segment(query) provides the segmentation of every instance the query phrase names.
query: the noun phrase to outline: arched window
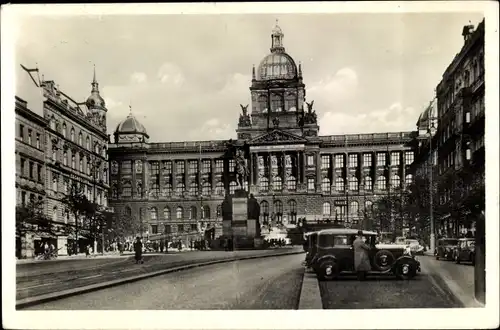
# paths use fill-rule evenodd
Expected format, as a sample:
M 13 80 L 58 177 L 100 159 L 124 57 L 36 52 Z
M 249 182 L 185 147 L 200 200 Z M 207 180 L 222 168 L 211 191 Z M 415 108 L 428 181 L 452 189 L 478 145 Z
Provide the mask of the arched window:
M 67 194 L 68 194 L 68 183 L 67 179 L 64 179 L 63 183 L 64 187 L 63 190 L 64 188 L 64 193 Z
M 63 154 L 63 165 L 67 166 L 68 162 L 67 159 L 68 155 L 66 149 Z
M 126 206 L 125 209 L 125 214 L 126 216 L 130 216 L 132 215 L 132 211 L 130 207 L 128 206 Z
M 70 213 L 68 209 L 65 209 L 64 214 L 64 223 L 67 224 L 70 222 Z
M 177 182 L 176 190 L 176 194 L 180 196 L 181 194 L 182 196 L 185 190 L 185 186 L 184 183 L 180 182 L 178 184 Z
M 170 220 L 171 214 L 170 208 L 169 207 L 165 207 L 163 211 L 163 216 L 165 220 Z
M 58 187 L 57 176 L 56 177 L 55 173 L 52 174 L 53 178 L 53 183 L 52 190 L 56 192 L 58 191 Z
M 276 200 L 274 203 L 275 217 L 275 221 L 276 219 L 277 223 L 282 224 L 283 212 L 283 204 L 280 200 Z
M 67 127 L 65 123 L 63 123 L 62 130 L 62 134 L 65 139 L 67 136 Z
M 294 224 L 296 223 L 297 217 L 297 204 L 295 200 L 289 200 L 288 203 L 288 219 L 289 223 Z
M 325 194 L 330 194 L 331 190 L 330 178 L 323 178 L 321 183 L 322 191 Z
M 260 178 L 260 191 L 268 191 L 269 189 L 269 182 L 267 178 L 263 177 L 264 178 Z
M 169 183 L 165 183 L 167 184 L 164 184 L 163 189 L 163 193 L 162 191 L 163 196 L 167 197 L 172 195 L 172 185 Z
M 57 160 L 57 147 L 54 146 L 52 149 L 52 160 L 55 161 Z
M 92 172 L 92 167 L 90 162 L 88 159 L 86 169 L 87 169 L 87 173 L 89 176 L 95 174 L 93 173 Z
M 345 218 L 346 208 L 345 206 L 336 206 L 335 209 L 335 220 L 341 221 Z
M 407 174 L 405 178 L 405 181 L 407 185 L 409 185 L 413 183 L 413 175 L 411 174 Z
M 267 201 L 263 201 L 260 203 L 261 217 L 262 215 L 263 224 L 267 224 L 269 220 L 269 204 Z
M 156 207 L 152 207 L 150 210 L 150 214 L 151 220 L 157 220 L 158 218 L 158 212 Z
M 276 191 L 281 191 L 282 189 L 282 181 L 281 177 L 278 176 L 273 179 L 273 190 Z
M 72 156 L 71 164 L 71 168 L 75 169 L 76 167 L 76 158 L 74 154 Z
M 105 167 L 103 170 L 102 176 L 104 184 L 105 183 L 107 183 L 107 170 Z
M 190 207 L 189 218 L 190 220 L 197 219 L 197 210 L 196 206 L 192 206 Z
M 190 183 L 189 192 L 190 196 L 197 196 L 198 194 L 198 184 L 196 182 L 192 182 Z
M 205 205 L 203 206 L 202 219 L 210 219 L 210 207 L 208 205 Z
M 78 144 L 81 146 L 83 146 L 83 136 L 81 132 L 79 134 L 78 140 Z
M 70 133 L 70 138 L 73 143 L 75 140 L 75 132 L 74 128 L 71 128 Z
M 111 187 L 111 190 L 112 198 L 118 198 L 118 186 L 115 182 Z
M 295 191 L 296 189 L 296 181 L 295 177 L 291 176 L 289 176 L 287 180 L 287 189 L 290 191 Z
M 386 188 L 386 178 L 383 176 L 379 176 L 377 179 L 377 189 L 380 190 L 385 190 Z
M 401 183 L 400 181 L 400 177 L 397 175 L 393 175 L 391 179 L 391 187 L 395 189 L 399 188 Z
M 130 181 L 126 181 L 123 185 L 122 193 L 122 197 L 131 197 L 132 195 L 132 186 Z
M 220 181 L 216 183 L 215 191 L 217 195 L 223 196 L 224 194 L 224 186 L 223 182 Z
M 87 135 L 86 142 L 86 146 L 87 150 L 90 150 L 90 139 Z
M 373 185 L 372 178 L 370 176 L 366 176 L 365 179 L 365 190 L 371 190 L 373 189 Z
M 219 205 L 217 205 L 216 212 L 216 218 L 219 219 L 222 217 L 222 207 L 219 203 Z
M 355 215 L 357 215 L 359 211 L 359 203 L 356 201 L 351 201 L 349 207 L 350 214 Z
M 358 180 L 355 176 L 351 176 L 349 179 L 349 190 L 353 191 L 357 191 L 358 189 Z
M 58 217 L 57 210 L 58 212 L 57 206 L 54 206 L 53 209 L 52 217 L 52 221 L 56 222 L 58 221 Z
M 343 178 L 337 178 L 336 181 L 335 188 L 336 186 L 336 191 L 340 192 L 343 191 L 344 191 L 345 186 L 343 185 L 345 185 L 344 180 Z
M 83 160 L 84 159 L 80 158 L 79 165 L 79 171 L 82 172 L 84 171 Z
M 203 181 L 202 190 L 202 195 L 205 196 L 209 196 L 211 193 L 211 187 L 210 182 L 206 181 L 204 183 Z
M 368 201 L 365 202 L 365 212 L 369 214 L 373 212 L 373 202 L 368 200 Z
M 324 202 L 323 205 L 323 215 L 324 217 L 328 217 L 331 216 L 331 204 L 328 202 Z
M 56 129 L 56 124 L 54 116 L 52 116 L 49 123 L 51 129 L 54 130 Z
M 183 217 L 183 209 L 180 205 L 178 208 L 177 206 L 176 213 L 176 218 L 178 219 L 182 219 Z
M 229 187 L 231 196 L 232 195 L 234 194 L 236 189 L 238 185 L 237 184 L 235 181 L 231 181 Z

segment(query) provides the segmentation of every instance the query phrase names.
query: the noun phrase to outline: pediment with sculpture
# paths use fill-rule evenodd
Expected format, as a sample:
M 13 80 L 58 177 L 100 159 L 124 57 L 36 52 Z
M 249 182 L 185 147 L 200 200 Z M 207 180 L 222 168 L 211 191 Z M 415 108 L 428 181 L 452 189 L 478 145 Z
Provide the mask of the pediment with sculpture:
M 260 144 L 265 144 L 284 143 L 282 142 L 289 143 L 306 143 L 307 139 L 297 135 L 290 133 L 277 129 L 259 136 L 249 142 L 249 144 L 257 145 Z

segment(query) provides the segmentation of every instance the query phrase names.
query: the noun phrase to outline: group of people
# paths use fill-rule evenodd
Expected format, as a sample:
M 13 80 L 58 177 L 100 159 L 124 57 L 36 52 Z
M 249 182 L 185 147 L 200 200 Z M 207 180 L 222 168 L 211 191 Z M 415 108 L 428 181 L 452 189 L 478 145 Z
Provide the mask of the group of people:
M 44 260 L 48 260 L 53 258 L 57 258 L 57 250 L 52 242 L 49 246 L 48 242 L 45 242 L 43 246 L 43 251 L 42 257 Z
M 274 238 L 267 240 L 267 241 L 270 247 L 282 247 L 286 245 L 286 243 L 285 239 L 281 238 Z

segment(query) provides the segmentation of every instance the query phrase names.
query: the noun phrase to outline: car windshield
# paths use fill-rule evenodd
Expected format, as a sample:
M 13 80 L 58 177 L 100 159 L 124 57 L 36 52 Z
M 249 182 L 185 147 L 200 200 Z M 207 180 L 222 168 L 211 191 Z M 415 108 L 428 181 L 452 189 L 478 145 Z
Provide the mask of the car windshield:
M 453 239 L 446 239 L 444 240 L 443 241 L 443 245 L 456 245 L 458 241 L 459 240 Z

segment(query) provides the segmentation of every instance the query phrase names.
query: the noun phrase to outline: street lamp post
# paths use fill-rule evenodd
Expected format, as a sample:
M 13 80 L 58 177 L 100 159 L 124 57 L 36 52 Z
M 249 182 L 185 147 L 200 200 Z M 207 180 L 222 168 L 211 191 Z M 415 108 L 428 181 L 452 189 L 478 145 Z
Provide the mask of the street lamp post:
M 429 201 L 430 231 L 430 248 L 433 253 L 435 250 L 435 228 L 433 212 L 433 165 L 434 165 L 432 149 L 432 143 L 433 131 L 434 125 L 432 124 L 428 131 L 429 143 L 429 194 L 430 198 Z
M 348 183 L 347 181 L 345 190 L 346 194 L 346 223 L 349 223 L 349 188 Z

